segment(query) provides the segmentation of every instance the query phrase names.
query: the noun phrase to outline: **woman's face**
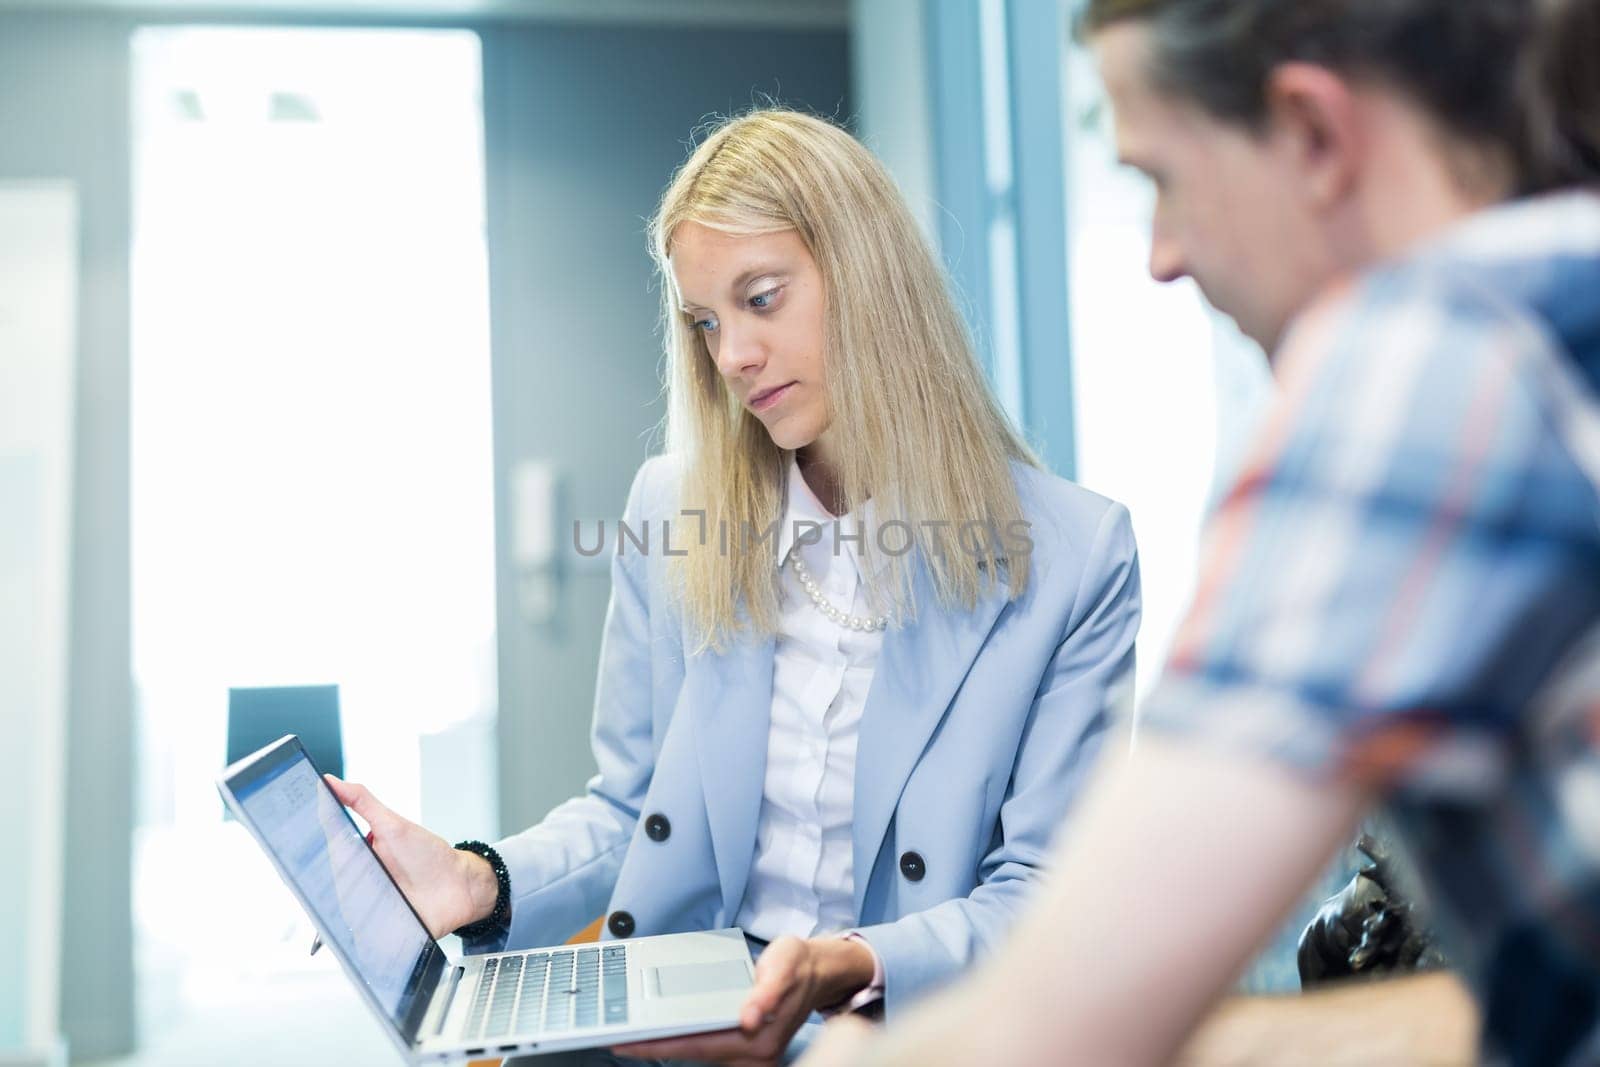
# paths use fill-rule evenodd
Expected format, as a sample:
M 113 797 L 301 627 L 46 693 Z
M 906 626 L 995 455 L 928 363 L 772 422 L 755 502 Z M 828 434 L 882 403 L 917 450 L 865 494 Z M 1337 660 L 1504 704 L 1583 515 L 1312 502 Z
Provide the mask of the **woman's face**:
M 676 228 L 671 245 L 671 263 L 684 311 L 703 340 L 730 393 L 762 422 L 778 447 L 798 451 L 815 443 L 828 427 L 824 385 L 824 292 L 820 271 L 799 234 L 793 230 L 753 236 L 734 236 L 689 221 Z

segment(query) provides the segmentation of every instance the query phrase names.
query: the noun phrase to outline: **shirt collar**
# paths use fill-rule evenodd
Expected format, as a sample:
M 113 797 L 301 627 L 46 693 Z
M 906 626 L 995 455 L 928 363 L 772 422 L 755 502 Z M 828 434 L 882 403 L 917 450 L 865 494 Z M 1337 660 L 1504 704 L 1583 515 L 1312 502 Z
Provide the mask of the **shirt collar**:
M 781 569 L 796 543 L 796 524 L 815 523 L 823 528 L 822 540 L 816 543 L 814 550 L 832 553 L 835 521 L 839 524 L 840 534 L 853 536 L 864 531 L 862 543 L 841 538 L 840 548 L 850 559 L 858 574 L 865 579 L 887 564 L 887 558 L 868 542 L 876 531 L 874 502 L 870 499 L 852 513 L 836 517 L 827 510 L 806 483 L 794 453 L 787 454 L 783 515 L 778 535 L 776 565 Z

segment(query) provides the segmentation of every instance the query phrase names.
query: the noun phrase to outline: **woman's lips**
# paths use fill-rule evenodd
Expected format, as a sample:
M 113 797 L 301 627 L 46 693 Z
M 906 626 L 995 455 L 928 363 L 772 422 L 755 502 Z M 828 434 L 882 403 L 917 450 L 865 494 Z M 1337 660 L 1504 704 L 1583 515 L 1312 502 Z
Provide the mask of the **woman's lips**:
M 782 386 L 753 394 L 747 401 L 748 405 L 753 411 L 762 412 L 770 409 L 783 399 L 796 383 L 792 382 Z

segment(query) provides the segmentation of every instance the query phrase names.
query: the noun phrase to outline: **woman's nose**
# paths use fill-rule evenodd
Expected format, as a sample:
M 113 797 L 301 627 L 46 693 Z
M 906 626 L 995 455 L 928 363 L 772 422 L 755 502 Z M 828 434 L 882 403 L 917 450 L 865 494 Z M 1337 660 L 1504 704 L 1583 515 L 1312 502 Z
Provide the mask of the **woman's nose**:
M 721 327 L 716 352 L 716 363 L 721 374 L 728 378 L 752 377 L 760 372 L 765 362 L 765 347 L 758 336 L 752 331 L 724 323 Z

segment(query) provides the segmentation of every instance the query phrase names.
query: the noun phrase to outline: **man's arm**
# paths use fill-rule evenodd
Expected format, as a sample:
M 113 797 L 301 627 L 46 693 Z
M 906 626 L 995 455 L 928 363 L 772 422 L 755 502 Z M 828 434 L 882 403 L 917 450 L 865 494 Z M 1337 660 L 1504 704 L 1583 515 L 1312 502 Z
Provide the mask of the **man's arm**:
M 1183 1067 L 1209 1067 L 1226 1064 L 1236 1067 L 1288 1063 L 1319 1067 L 1381 1063 L 1471 1064 L 1477 1062 L 1479 1021 L 1475 1003 L 1462 983 L 1450 973 L 1441 972 L 1354 983 L 1304 995 L 1244 997 L 1226 1001 L 1207 1018 L 1176 1061 Z
M 1275 764 L 1236 757 L 1190 741 L 1143 739 L 1135 755 L 1106 767 L 1058 843 L 1050 880 L 1004 947 L 970 984 L 927 1001 L 868 1049 L 850 1050 L 837 1062 L 907 1063 L 1040 1062 L 1151 1064 L 1171 1062 L 1216 999 L 1234 982 L 1256 948 L 1282 921 L 1323 865 L 1349 838 L 1368 801 L 1366 791 L 1350 783 L 1319 782 Z

